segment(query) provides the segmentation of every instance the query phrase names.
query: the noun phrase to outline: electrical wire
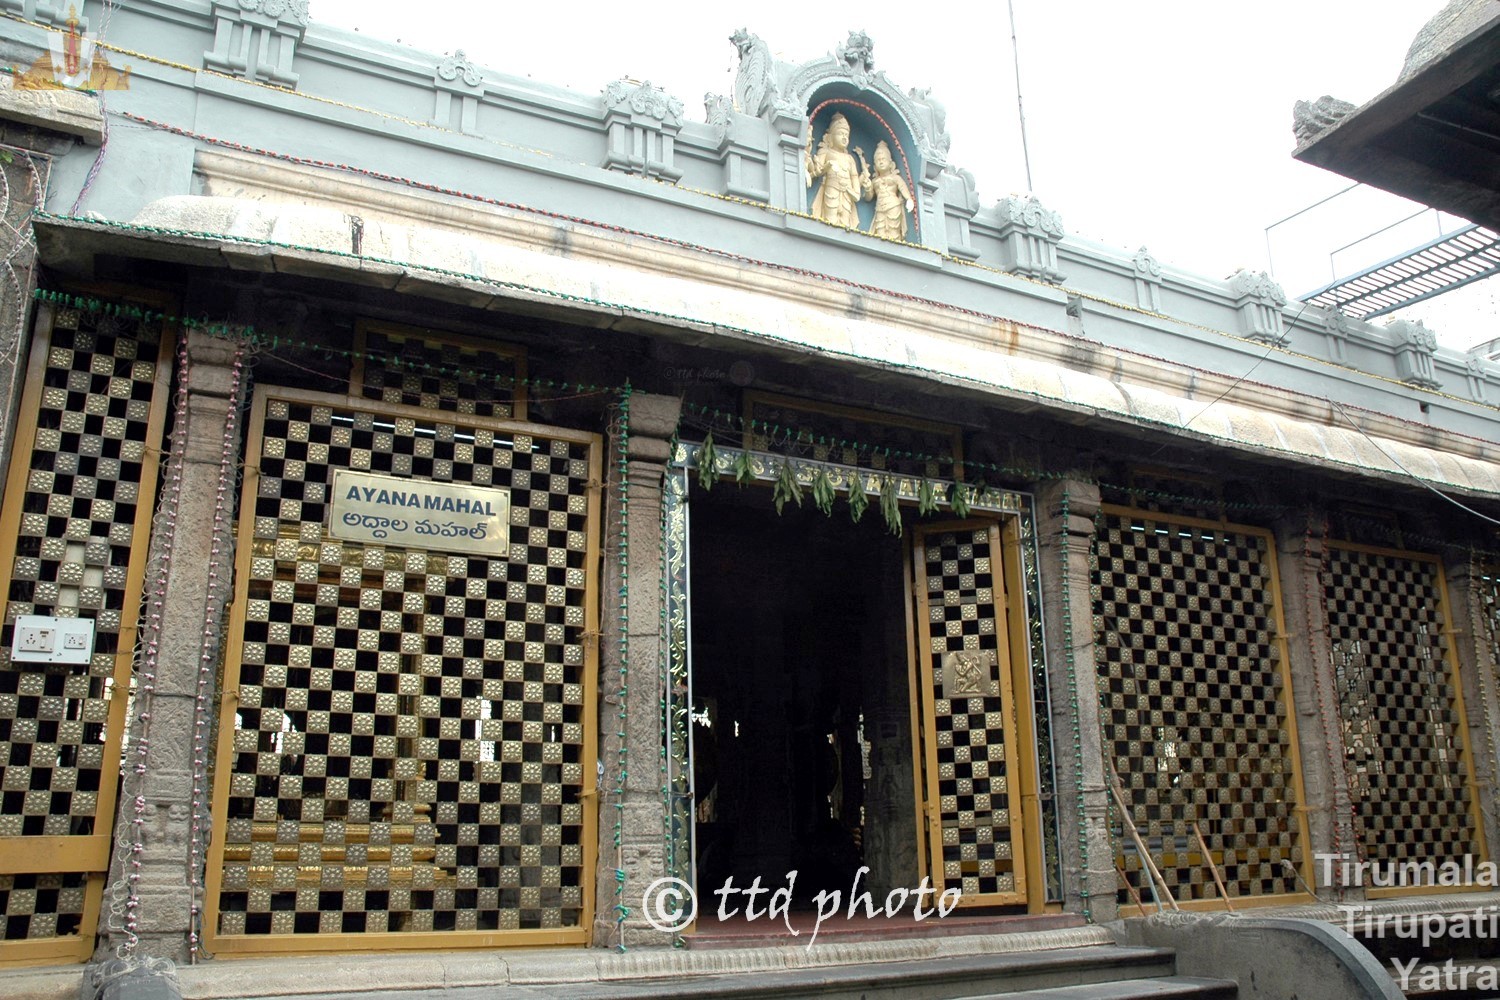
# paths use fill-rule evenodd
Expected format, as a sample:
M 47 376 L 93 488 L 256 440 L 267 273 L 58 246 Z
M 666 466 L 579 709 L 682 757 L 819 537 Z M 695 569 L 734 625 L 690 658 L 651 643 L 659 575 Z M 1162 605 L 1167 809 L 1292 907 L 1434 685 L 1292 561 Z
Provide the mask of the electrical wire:
M 1349 416 L 1341 404 L 1325 396 L 1326 401 L 1343 417 L 1345 421 L 1400 471 L 1415 482 L 1449 503 L 1470 514 L 1496 526 L 1500 526 L 1500 520 L 1482 513 L 1466 505 L 1438 489 L 1426 480 L 1418 476 L 1405 467 L 1397 458 L 1384 448 Z

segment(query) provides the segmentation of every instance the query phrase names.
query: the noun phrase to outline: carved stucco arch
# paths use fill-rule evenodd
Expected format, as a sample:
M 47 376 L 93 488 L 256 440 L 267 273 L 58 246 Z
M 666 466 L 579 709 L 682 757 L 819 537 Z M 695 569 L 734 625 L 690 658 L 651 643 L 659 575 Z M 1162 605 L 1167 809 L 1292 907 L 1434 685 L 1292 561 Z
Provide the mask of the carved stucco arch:
M 887 105 L 889 111 L 898 118 L 911 136 L 916 146 L 915 152 L 921 160 L 945 162 L 945 156 L 915 103 L 888 79 L 883 71 L 870 73 L 854 71 L 847 64 L 832 55 L 801 65 L 794 71 L 783 90 L 783 102 L 797 108 L 805 116 L 811 108 L 814 96 L 831 84 L 846 84 L 863 93 L 865 101 L 875 98 Z

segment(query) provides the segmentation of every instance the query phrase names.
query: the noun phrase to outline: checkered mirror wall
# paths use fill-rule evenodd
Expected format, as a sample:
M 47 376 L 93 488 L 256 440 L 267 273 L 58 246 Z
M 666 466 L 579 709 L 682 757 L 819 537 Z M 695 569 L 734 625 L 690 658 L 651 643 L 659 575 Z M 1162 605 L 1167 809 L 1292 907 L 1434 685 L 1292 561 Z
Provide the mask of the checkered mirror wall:
M 215 853 L 210 864 L 210 948 L 222 952 L 366 947 L 379 938 L 385 947 L 584 941 L 589 923 L 595 815 L 589 801 L 594 785 L 599 441 L 594 434 L 264 387 L 256 396 L 241 513 L 237 594 L 228 653 L 214 804 Z M 404 480 L 504 491 L 509 497 L 508 545 L 502 555 L 331 537 L 327 526 L 334 474 L 343 468 Z
M 371 320 L 360 320 L 356 325 L 356 362 L 350 379 L 355 393 L 368 399 L 486 417 L 527 419 L 526 358 L 523 348 L 448 336 L 435 341 L 408 327 Z
M 964 905 L 1008 904 L 1027 901 L 1020 776 L 1023 763 L 1017 753 L 1016 704 L 1012 687 L 1006 613 L 1006 584 L 998 523 L 967 522 L 955 526 L 925 525 L 914 530 L 915 583 L 919 618 L 916 637 L 918 681 L 923 710 L 923 739 L 930 867 L 939 888 L 960 888 Z
M 1444 584 L 1440 563 L 1428 555 L 1331 542 L 1321 577 L 1340 713 L 1346 779 L 1350 788 L 1359 847 L 1364 859 L 1377 862 L 1441 862 L 1479 853 L 1481 833 L 1476 822 L 1461 705 L 1449 638 Z
M 8 573 L 8 598 L 0 641 L 0 839 L 0 961 L 84 960 L 91 954 L 107 866 L 131 667 L 171 368 L 160 322 L 49 305 L 42 306 L 0 524 L 0 564 Z M 15 661 L 11 652 L 17 618 L 27 614 L 93 621 L 92 654 L 77 664 Z
M 1273 896 L 1297 891 L 1283 859 L 1301 867 L 1304 861 L 1295 737 L 1281 643 L 1276 581 L 1270 534 L 1260 530 L 1106 506 L 1098 521 L 1094 602 L 1097 668 L 1105 751 L 1119 775 L 1131 814 L 1116 821 L 1133 823 L 1175 897 L 1182 902 L 1217 897 L 1209 861 L 1219 865 L 1231 897 Z M 1143 899 L 1150 896 L 1149 874 L 1127 830 L 1116 832 L 1116 865 Z M 1212 856 L 1206 859 L 1196 840 L 1200 831 Z M 1123 886 L 1118 901 L 1133 901 Z

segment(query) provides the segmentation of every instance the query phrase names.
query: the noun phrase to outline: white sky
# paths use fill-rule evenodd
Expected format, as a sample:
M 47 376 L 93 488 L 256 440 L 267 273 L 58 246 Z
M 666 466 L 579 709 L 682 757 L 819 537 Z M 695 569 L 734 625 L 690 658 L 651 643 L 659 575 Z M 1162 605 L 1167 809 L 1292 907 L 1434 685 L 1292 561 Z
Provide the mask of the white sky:
M 1443 0 L 1269 0 L 1256 4 L 1190 0 L 1014 0 L 1034 192 L 1073 234 L 1131 251 L 1143 244 L 1166 265 L 1221 278 L 1241 267 L 1271 269 L 1291 297 L 1438 235 L 1438 221 L 1431 211 L 1382 238 L 1339 253 L 1331 263 L 1329 253 L 1420 208 L 1365 189 L 1271 231 L 1269 254 L 1265 227 L 1349 185 L 1347 179 L 1292 160 L 1291 104 L 1327 93 L 1360 105 L 1394 83 L 1411 40 Z M 419 14 L 407 0 L 311 0 L 312 19 L 441 54 L 459 48 L 484 68 L 594 93 L 622 75 L 650 81 L 683 101 L 689 117 L 702 121 L 704 92 L 731 94 L 737 56 L 727 36 L 742 25 L 763 38 L 779 59 L 800 64 L 832 51 L 855 28 L 873 38 L 875 66 L 903 90 L 926 86 L 947 107 L 952 163 L 974 173 L 983 206 L 1027 188 L 1017 117 L 1015 75 L 1006 2 L 813 4 L 772 1 L 721 12 L 708 4 L 567 2 L 504 4 L 452 0 Z M 1498 335 L 1493 278 L 1478 307 L 1462 292 L 1451 295 L 1454 316 L 1428 323 L 1458 347 Z

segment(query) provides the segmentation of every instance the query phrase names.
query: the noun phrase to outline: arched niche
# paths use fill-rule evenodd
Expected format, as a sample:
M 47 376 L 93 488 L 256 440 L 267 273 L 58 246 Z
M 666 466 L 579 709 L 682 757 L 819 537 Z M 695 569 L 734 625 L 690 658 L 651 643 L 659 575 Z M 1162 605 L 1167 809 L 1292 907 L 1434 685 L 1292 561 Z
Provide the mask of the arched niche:
M 882 140 L 889 146 L 897 170 L 905 180 L 909 191 L 916 197 L 922 172 L 922 157 L 910 126 L 897 110 L 878 93 L 858 87 L 848 80 L 831 80 L 819 87 L 808 96 L 806 108 L 810 123 L 808 155 L 815 152 L 835 114 L 843 114 L 850 124 L 850 152 L 862 151 L 863 160 L 873 174 L 875 148 Z M 858 206 L 860 231 L 869 229 L 874 210 L 873 201 L 861 201 Z M 909 214 L 909 240 L 920 243 L 920 209 Z M 809 205 L 816 185 L 809 192 Z
M 783 106 L 800 107 L 810 120 L 806 154 L 814 154 L 834 113 L 843 113 L 851 126 L 850 148 L 861 147 L 872 171 L 875 145 L 884 139 L 890 147 L 896 164 L 917 204 L 908 217 L 910 242 L 930 242 L 923 230 L 923 220 L 941 216 L 941 207 L 923 203 L 937 196 L 931 180 L 945 165 L 949 139 L 945 129 L 945 110 L 924 91 L 904 92 L 888 79 L 884 72 L 873 72 L 872 42 L 861 32 L 851 32 L 849 39 L 835 53 L 797 67 L 784 80 L 781 90 Z M 862 202 L 859 207 L 860 229 L 868 228 L 873 212 L 873 202 Z M 810 206 L 820 180 L 816 181 L 804 204 Z

